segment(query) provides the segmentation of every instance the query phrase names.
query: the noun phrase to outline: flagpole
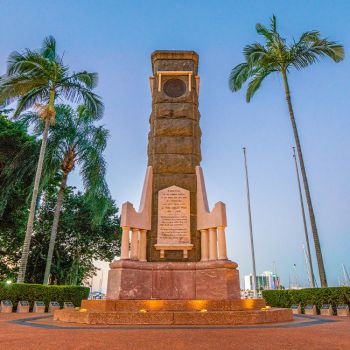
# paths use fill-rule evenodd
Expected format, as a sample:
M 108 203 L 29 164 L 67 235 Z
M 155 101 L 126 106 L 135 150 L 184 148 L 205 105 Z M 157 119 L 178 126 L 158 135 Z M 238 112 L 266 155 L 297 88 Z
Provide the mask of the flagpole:
M 255 256 L 254 247 L 253 234 L 252 219 L 251 212 L 250 195 L 249 184 L 248 173 L 247 162 L 246 149 L 247 148 L 243 147 L 244 159 L 245 171 L 246 181 L 247 201 L 248 208 L 249 224 L 250 236 L 251 254 L 252 258 L 253 276 L 252 286 L 254 299 L 255 298 L 257 298 L 256 281 L 256 271 Z
M 314 275 L 312 262 L 310 249 L 308 233 L 306 219 L 302 193 L 301 188 L 299 173 L 296 156 L 295 149 L 295 147 L 292 147 L 293 151 L 293 155 L 295 166 L 297 177 L 298 186 L 300 202 L 303 221 L 305 237 L 307 250 L 308 261 L 310 269 L 311 277 L 311 288 L 315 288 L 315 279 Z

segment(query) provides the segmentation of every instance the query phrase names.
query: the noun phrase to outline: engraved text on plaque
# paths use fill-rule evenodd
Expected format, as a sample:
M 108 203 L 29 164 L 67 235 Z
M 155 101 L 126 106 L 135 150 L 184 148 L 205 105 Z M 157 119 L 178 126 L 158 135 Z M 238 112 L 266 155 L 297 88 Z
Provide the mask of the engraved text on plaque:
M 184 250 L 184 256 L 187 256 L 187 250 L 191 249 L 192 245 L 190 241 L 190 192 L 177 186 L 172 186 L 158 191 L 158 227 L 156 248 L 161 251 L 161 256 L 164 255 L 164 250 Z

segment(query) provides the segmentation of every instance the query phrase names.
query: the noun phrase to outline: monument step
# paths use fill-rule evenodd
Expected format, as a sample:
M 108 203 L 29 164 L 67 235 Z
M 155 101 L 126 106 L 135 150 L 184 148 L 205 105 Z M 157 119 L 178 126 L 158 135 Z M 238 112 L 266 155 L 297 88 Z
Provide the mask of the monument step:
M 81 309 L 81 311 L 64 309 L 55 311 L 54 316 L 54 320 L 68 322 L 95 325 L 244 325 L 268 323 L 277 323 L 291 321 L 293 320 L 293 315 L 291 309 L 273 309 L 259 310 L 216 311 L 210 311 L 203 309 L 200 311 L 147 311 L 142 309 L 136 312 L 124 311 L 104 312 L 88 311 Z
M 123 312 L 128 311 L 132 312 L 141 310 L 152 311 L 200 311 L 204 309 L 210 311 L 228 311 L 249 310 L 260 309 L 266 306 L 264 299 L 236 299 L 234 300 L 83 300 L 81 305 L 82 309 L 85 309 L 89 311 L 118 311 Z

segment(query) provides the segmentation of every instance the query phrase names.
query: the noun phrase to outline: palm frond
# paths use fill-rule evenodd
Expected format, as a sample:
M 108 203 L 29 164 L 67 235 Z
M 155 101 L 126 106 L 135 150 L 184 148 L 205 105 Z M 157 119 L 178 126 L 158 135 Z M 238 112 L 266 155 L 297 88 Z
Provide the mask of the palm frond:
M 244 55 L 247 62 L 248 62 L 252 65 L 256 64 L 259 60 L 263 59 L 267 54 L 268 53 L 263 45 L 262 45 L 258 43 L 253 43 L 255 44 L 248 45 L 244 47 L 243 52 Z
M 46 104 L 48 96 L 46 92 L 53 88 L 55 89 L 55 97 L 63 97 L 74 103 L 78 103 L 83 100 L 95 119 L 102 118 L 104 108 L 100 97 L 91 91 L 97 85 L 98 79 L 97 73 L 91 73 L 84 71 L 69 75 L 69 67 L 64 65 L 61 57 L 58 56 L 56 50 L 56 41 L 51 35 L 44 39 L 41 49 L 34 51 L 27 49 L 22 52 L 13 52 L 9 57 L 8 61 L 7 74 L 0 79 L 0 106 L 6 105 L 18 100 L 18 105 L 16 111 L 16 115 L 25 109 L 30 108 L 33 103 L 37 103 Z
M 83 85 L 89 89 L 93 89 L 97 86 L 98 82 L 98 74 L 96 73 L 89 73 L 85 71 L 81 72 L 75 73 L 71 76 L 66 79 L 67 80 L 74 82 L 74 81 L 79 82 L 85 84 Z
M 16 74 L 11 76 L 5 76 L 2 80 L 0 86 L 0 104 L 8 105 L 8 104 L 12 103 L 15 99 L 28 93 L 32 90 L 39 88 L 46 83 L 46 79 L 44 77 L 28 74 L 24 74 L 20 75 Z
M 323 57 L 329 57 L 336 62 L 341 62 L 344 58 L 344 49 L 342 45 L 334 41 L 320 38 L 320 32 L 315 30 L 304 32 L 300 37 L 299 41 L 288 44 L 286 39 L 277 32 L 277 20 L 274 14 L 270 20 L 270 24 L 269 28 L 259 23 L 256 26 L 257 33 L 263 36 L 265 40 L 263 44 L 255 43 L 245 46 L 243 51 L 246 61 L 234 67 L 231 71 L 229 78 L 229 87 L 232 92 L 239 90 L 245 82 L 251 78 L 247 88 L 246 99 L 248 103 L 260 87 L 264 79 L 273 72 L 289 72 L 291 67 L 298 69 L 304 68 L 316 62 Z
M 14 112 L 13 117 L 16 118 L 24 111 L 32 107 L 42 101 L 44 101 L 48 99 L 49 94 L 45 86 L 42 87 L 36 88 L 35 88 L 31 90 L 26 94 L 18 99 L 18 102 L 16 108 Z
M 246 101 L 249 103 L 251 99 L 260 87 L 264 79 L 270 74 L 276 70 L 262 68 L 254 75 L 253 79 L 249 82 L 246 94 Z
M 325 39 L 320 39 L 318 31 L 313 31 L 311 32 L 307 32 L 303 34 L 298 42 L 292 45 L 290 49 L 290 60 L 289 64 L 293 66 L 297 69 L 304 68 L 316 62 L 321 58 L 326 56 L 332 58 L 335 62 L 339 62 L 344 59 L 344 50 L 343 46 L 333 41 L 329 41 Z
M 86 107 L 92 114 L 95 120 L 102 118 L 104 110 L 104 106 L 100 97 L 89 89 L 85 87 L 80 83 L 69 80 L 65 80 L 60 86 L 60 91 L 66 99 L 74 103 L 79 103 L 83 99 L 84 103 Z
M 321 39 L 323 40 L 317 40 L 311 45 L 309 50 L 314 53 L 320 56 L 327 56 L 329 57 L 336 62 L 339 62 L 343 60 L 345 56 L 344 51 L 344 47 L 334 41 L 329 41 L 325 39 Z
M 276 33 L 277 31 L 277 23 L 276 16 L 273 14 L 270 20 L 270 25 L 271 31 L 272 33 Z
M 40 51 L 42 55 L 44 58 L 50 60 L 48 61 L 52 61 L 56 60 L 57 57 L 56 52 L 56 41 L 54 37 L 50 35 L 50 36 L 44 38 L 42 45 L 42 47 Z
M 273 40 L 272 39 L 272 34 L 270 30 L 263 25 L 259 23 L 257 23 L 255 28 L 256 28 L 257 33 L 263 36 L 269 41 Z
M 242 86 L 251 76 L 253 72 L 252 71 L 251 66 L 247 63 L 241 63 L 234 67 L 231 72 L 229 78 L 229 87 L 232 92 L 234 92 L 240 90 Z
M 11 53 L 8 59 L 7 64 L 7 75 L 20 74 L 26 74 L 30 73 L 33 75 L 42 75 L 42 74 L 46 75 L 49 73 L 48 68 L 48 62 L 38 53 L 27 49 L 23 54 L 16 51 Z

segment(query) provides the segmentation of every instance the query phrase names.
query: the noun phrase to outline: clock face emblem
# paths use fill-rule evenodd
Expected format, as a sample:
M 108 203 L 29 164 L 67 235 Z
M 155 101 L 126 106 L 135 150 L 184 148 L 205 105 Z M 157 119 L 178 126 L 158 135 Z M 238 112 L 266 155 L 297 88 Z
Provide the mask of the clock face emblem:
M 181 79 L 175 78 L 171 78 L 164 83 L 163 90 L 167 96 L 174 98 L 180 97 L 186 93 L 186 84 Z

